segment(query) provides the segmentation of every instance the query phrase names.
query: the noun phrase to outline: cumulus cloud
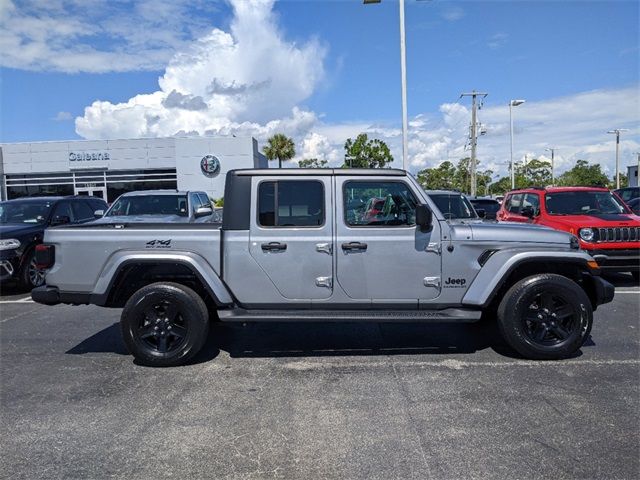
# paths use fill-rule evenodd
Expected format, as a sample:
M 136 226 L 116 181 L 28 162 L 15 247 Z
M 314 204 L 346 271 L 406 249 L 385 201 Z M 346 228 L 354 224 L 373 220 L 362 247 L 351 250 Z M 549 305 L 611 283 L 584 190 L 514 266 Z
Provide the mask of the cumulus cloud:
M 299 109 L 298 105 L 312 94 L 324 74 L 325 47 L 314 38 L 303 44 L 296 44 L 285 39 L 277 24 L 272 8 L 273 0 L 232 0 L 233 16 L 228 32 L 214 28 L 172 57 L 159 81 L 159 90 L 149 94 L 140 94 L 122 103 L 96 101 L 85 109 L 84 116 L 76 118 L 76 132 L 87 139 L 146 136 L 170 136 L 182 132 L 202 134 L 250 133 L 262 137 L 279 128 L 289 135 L 303 134 L 316 119 L 316 114 Z

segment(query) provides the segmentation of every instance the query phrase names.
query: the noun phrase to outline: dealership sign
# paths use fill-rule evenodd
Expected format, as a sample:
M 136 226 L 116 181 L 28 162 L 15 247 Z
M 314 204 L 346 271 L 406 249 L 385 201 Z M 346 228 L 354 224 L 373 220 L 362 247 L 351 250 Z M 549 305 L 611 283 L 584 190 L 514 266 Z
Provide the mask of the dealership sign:
M 207 177 L 214 177 L 218 175 L 221 167 L 219 159 L 213 155 L 206 155 L 201 159 L 200 164 L 201 170 L 203 174 Z
M 106 161 L 110 160 L 110 156 L 108 152 L 94 152 L 90 153 L 84 152 L 69 152 L 69 162 L 78 162 L 101 161 Z

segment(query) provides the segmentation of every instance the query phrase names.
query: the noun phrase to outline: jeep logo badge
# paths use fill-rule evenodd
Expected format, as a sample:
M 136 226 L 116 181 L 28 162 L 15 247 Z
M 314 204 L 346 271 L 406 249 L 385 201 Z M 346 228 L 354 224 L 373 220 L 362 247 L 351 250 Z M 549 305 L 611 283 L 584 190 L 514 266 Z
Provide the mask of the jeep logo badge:
M 220 162 L 218 158 L 213 155 L 205 155 L 200 162 L 201 172 L 207 177 L 214 177 L 218 175 L 220 171 Z

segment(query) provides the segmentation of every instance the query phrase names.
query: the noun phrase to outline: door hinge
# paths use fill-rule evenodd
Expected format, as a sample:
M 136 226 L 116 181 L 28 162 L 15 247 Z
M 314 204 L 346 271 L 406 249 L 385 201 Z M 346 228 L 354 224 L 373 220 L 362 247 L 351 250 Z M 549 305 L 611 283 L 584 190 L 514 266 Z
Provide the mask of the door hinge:
M 437 242 L 430 242 L 425 249 L 426 252 L 433 253 L 440 255 L 442 250 L 441 249 L 441 243 Z
M 426 277 L 423 279 L 423 283 L 425 287 L 431 287 L 440 288 L 441 282 L 441 281 L 440 277 Z
M 322 287 L 332 288 L 332 279 L 331 275 L 326 277 L 317 277 L 315 281 L 317 287 Z
M 317 244 L 316 245 L 316 251 L 319 252 L 328 253 L 326 254 L 332 255 L 332 244 L 330 243 L 319 243 Z

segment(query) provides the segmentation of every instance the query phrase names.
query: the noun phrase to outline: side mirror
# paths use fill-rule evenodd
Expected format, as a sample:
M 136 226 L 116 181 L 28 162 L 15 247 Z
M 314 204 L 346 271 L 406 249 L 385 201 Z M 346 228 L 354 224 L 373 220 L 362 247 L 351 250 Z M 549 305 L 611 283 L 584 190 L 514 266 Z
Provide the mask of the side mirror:
M 416 223 L 420 228 L 421 231 L 425 232 L 431 230 L 432 224 L 432 212 L 428 206 L 424 204 L 420 204 L 416 206 Z
M 534 210 L 532 206 L 526 206 L 521 209 L 521 215 L 526 217 L 530 219 L 533 219 L 535 215 L 535 214 Z
M 94 216 L 97 218 L 103 217 L 105 212 L 101 209 L 99 210 L 95 210 L 94 212 Z
M 211 207 L 207 206 L 204 206 L 197 208 L 194 213 L 194 215 L 196 218 L 204 216 L 210 215 L 213 213 L 213 209 Z
M 476 212 L 479 218 L 486 218 L 486 210 L 484 209 L 476 209 Z
M 61 215 L 56 215 L 51 221 L 51 226 L 54 226 L 66 224 L 70 223 L 70 218 L 69 216 Z

